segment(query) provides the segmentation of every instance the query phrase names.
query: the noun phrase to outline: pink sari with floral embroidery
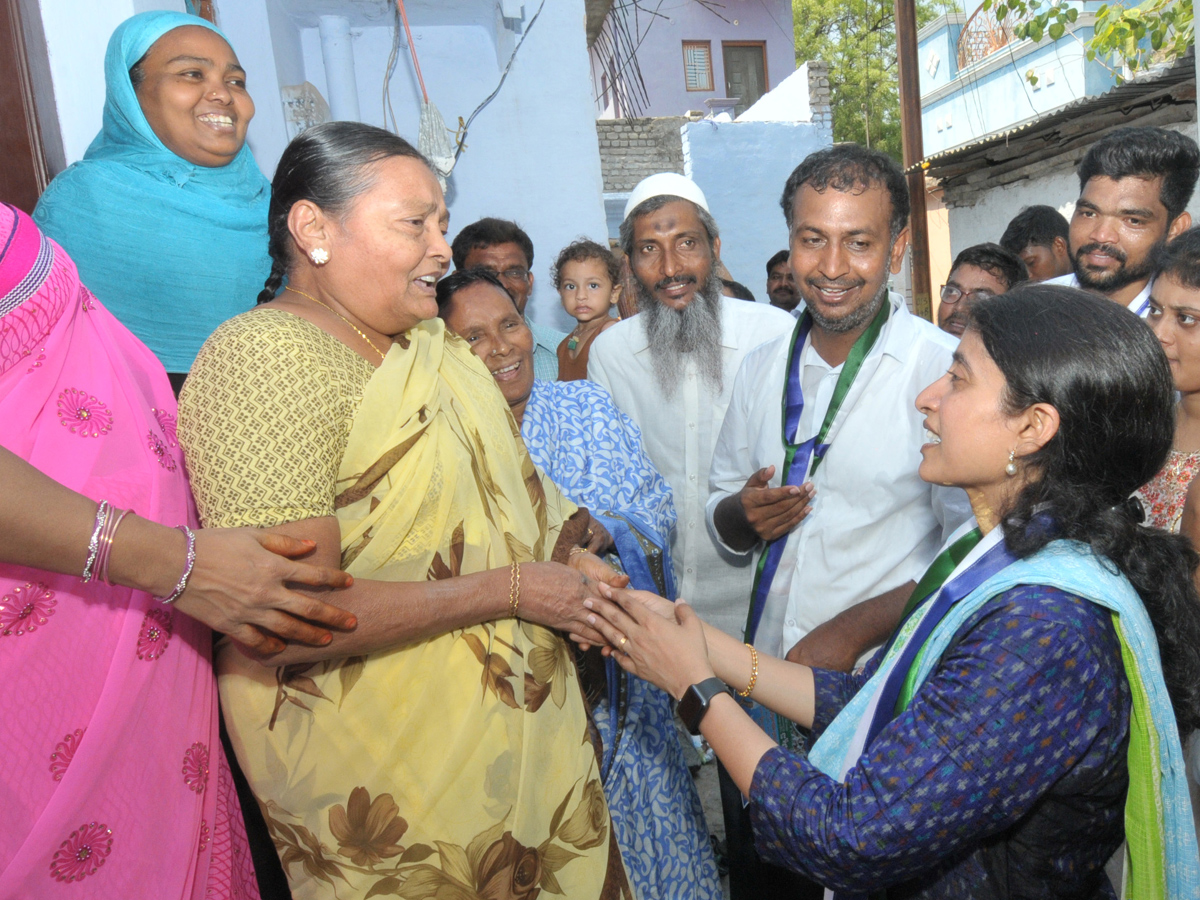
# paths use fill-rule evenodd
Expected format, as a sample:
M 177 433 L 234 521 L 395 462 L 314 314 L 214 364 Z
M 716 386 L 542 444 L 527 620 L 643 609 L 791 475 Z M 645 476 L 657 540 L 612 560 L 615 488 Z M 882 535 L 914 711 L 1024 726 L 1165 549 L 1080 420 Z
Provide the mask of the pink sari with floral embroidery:
M 210 629 L 141 593 L 38 570 L 0 564 L 0 839 L 0 898 L 258 898 L 236 794 L 219 743 Z M 0 203 L 0 444 L 73 490 L 170 526 L 196 520 L 175 436 L 175 402 L 162 366 L 80 283 L 75 266 L 58 245 L 43 236 L 28 216 Z

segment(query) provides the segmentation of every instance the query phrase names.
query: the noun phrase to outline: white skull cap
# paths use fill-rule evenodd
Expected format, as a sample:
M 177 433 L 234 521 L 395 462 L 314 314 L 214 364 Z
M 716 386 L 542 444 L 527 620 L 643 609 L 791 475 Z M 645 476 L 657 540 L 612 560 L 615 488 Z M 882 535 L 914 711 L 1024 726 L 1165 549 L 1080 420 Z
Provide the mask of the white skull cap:
M 689 200 L 706 211 L 710 212 L 704 193 L 694 181 L 678 173 L 658 173 L 645 178 L 635 187 L 626 204 L 623 218 L 627 220 L 631 213 L 638 205 L 651 198 L 664 195 L 675 196 Z

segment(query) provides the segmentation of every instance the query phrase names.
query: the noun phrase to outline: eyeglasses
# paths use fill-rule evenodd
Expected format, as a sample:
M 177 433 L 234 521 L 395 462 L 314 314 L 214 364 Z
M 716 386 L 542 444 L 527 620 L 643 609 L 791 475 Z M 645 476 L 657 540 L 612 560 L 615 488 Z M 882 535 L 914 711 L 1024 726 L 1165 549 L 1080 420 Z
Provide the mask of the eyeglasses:
M 515 266 L 499 271 L 492 269 L 493 274 L 502 279 L 513 281 L 523 281 L 527 279 L 530 273 L 530 269 L 523 267 Z
M 942 285 L 940 292 L 940 298 L 943 303 L 954 304 L 964 299 L 969 301 L 990 299 L 998 295 L 987 289 L 979 289 L 972 291 L 965 291 L 954 285 Z

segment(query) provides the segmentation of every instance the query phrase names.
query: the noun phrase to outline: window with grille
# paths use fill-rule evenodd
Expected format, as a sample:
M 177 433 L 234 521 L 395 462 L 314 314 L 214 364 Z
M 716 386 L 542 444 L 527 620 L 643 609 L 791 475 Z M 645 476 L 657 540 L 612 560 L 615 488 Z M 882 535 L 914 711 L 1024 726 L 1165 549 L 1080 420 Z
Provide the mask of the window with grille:
M 713 91 L 713 82 L 711 52 L 711 43 L 707 41 L 684 41 L 683 50 L 686 90 L 691 91 Z

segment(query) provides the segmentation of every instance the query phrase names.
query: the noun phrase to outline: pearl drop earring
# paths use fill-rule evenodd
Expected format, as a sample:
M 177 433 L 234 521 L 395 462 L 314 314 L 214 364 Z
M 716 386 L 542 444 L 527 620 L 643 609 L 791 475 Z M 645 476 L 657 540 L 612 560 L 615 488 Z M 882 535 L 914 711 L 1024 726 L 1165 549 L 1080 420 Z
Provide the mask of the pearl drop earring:
M 1017 466 L 1015 462 L 1015 449 L 1010 451 L 1009 460 L 1005 468 L 1005 473 L 1010 477 L 1017 475 Z

